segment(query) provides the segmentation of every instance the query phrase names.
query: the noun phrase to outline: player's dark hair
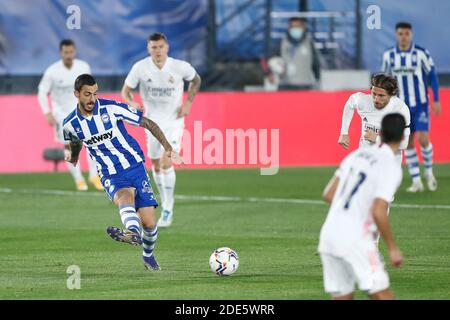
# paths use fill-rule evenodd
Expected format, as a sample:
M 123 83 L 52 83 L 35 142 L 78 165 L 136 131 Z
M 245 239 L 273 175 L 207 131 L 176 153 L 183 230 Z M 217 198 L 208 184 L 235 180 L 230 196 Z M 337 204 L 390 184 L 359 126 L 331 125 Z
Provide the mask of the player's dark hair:
M 155 41 L 164 40 L 167 44 L 168 42 L 167 37 L 162 33 L 158 32 L 156 32 L 152 34 L 148 37 L 148 41 Z
M 404 130 L 406 126 L 405 119 L 401 114 L 397 113 L 392 113 L 394 114 L 389 114 L 383 117 L 381 125 L 381 140 L 385 143 L 396 143 L 402 140 Z
M 60 41 L 59 48 L 61 52 L 62 47 L 65 46 L 74 46 L 75 48 L 75 44 L 73 40 L 69 39 L 64 39 Z
M 297 21 L 298 22 L 302 22 L 300 23 L 306 24 L 307 22 L 308 21 L 304 18 L 300 17 L 290 17 L 288 21 L 290 25 L 293 22 Z
M 92 86 L 96 84 L 96 80 L 91 75 L 87 74 L 83 74 L 79 76 L 78 76 L 75 81 L 74 88 L 77 91 L 81 91 L 82 87 L 82 86 L 86 85 L 88 86 Z
M 410 30 L 412 29 L 412 25 L 410 23 L 406 22 L 398 22 L 396 25 L 396 30 L 400 28 L 410 29 Z
M 387 74 L 380 73 L 373 76 L 371 82 L 371 86 L 381 88 L 387 91 L 388 94 L 392 96 L 396 95 L 398 92 L 398 83 L 395 77 L 392 76 Z

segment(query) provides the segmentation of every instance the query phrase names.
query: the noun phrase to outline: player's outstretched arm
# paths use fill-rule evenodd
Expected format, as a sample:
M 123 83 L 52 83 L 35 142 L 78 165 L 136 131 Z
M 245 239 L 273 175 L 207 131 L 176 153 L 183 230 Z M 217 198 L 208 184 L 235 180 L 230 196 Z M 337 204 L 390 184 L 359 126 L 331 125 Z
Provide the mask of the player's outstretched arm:
M 183 159 L 181 158 L 177 152 L 173 151 L 173 149 L 169 142 L 167 140 L 163 132 L 155 122 L 143 116 L 141 121 L 140 126 L 150 131 L 155 138 L 159 141 L 165 150 L 166 153 L 168 157 L 172 159 L 176 164 L 180 164 L 184 163 Z
M 394 267 L 399 267 L 403 261 L 403 257 L 396 245 L 392 234 L 388 220 L 387 212 L 389 204 L 386 201 L 379 198 L 376 198 L 373 203 L 372 210 L 373 217 L 381 236 L 385 242 L 388 249 L 391 262 Z
M 323 192 L 323 198 L 327 203 L 331 204 L 332 201 L 337 188 L 339 183 L 339 177 L 335 176 L 333 176 L 333 177 L 329 182 L 325 188 Z
M 125 83 L 121 91 L 121 95 L 125 102 L 130 106 L 141 111 L 143 111 L 143 107 L 137 102 L 133 100 L 132 88 L 128 87 Z
M 76 165 L 78 161 L 78 158 L 82 148 L 82 141 L 75 137 L 72 137 L 72 140 L 68 143 L 69 153 L 66 155 L 65 160 L 73 164 L 74 165 Z
M 189 84 L 188 93 L 188 97 L 186 101 L 184 103 L 178 110 L 177 117 L 180 118 L 185 116 L 188 115 L 193 102 L 194 98 L 200 89 L 201 83 L 201 79 L 200 77 L 197 73 L 194 78 Z

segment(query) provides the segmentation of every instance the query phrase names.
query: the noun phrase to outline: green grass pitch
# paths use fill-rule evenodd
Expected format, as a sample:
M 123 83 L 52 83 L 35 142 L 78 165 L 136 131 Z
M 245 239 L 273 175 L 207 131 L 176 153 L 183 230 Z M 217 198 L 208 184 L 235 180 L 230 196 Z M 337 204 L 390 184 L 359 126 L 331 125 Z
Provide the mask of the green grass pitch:
M 329 299 L 323 290 L 320 257 L 315 254 L 320 229 L 329 207 L 319 201 L 324 186 L 334 171 L 331 167 L 309 168 L 282 168 L 275 176 L 261 176 L 258 169 L 178 170 L 176 192 L 180 196 L 176 201 L 174 225 L 168 229 L 160 229 L 156 255 L 163 269 L 159 272 L 146 271 L 143 267 L 140 248 L 112 241 L 104 232 L 108 225 L 120 225 L 118 210 L 102 192 L 90 191 L 80 194 L 72 193 L 74 187 L 71 178 L 66 173 L 28 174 L 0 174 L 0 299 Z M 439 185 L 438 191 L 412 195 L 405 192 L 409 179 L 406 172 L 395 202 L 398 206 L 392 208 L 390 217 L 395 238 L 405 257 L 405 265 L 400 269 L 388 268 L 393 289 L 398 299 L 450 299 L 450 164 L 434 166 Z M 236 250 L 240 258 L 240 269 L 232 277 L 218 277 L 209 270 L 208 259 L 214 248 L 228 246 Z M 65 284 L 69 275 L 66 271 L 69 265 L 78 265 L 81 271 L 81 290 L 69 290 Z M 309 199 L 306 201 L 280 201 L 276 199 Z M 364 294 L 358 293 L 356 298 L 365 298 Z M 51 190 L 65 191 L 60 193 Z

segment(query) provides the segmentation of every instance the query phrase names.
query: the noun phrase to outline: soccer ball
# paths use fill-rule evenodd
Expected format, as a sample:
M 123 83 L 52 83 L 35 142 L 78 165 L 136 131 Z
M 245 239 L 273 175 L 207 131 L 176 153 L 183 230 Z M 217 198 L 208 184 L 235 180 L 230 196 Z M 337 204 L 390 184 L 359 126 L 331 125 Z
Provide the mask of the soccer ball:
M 236 272 L 239 266 L 239 259 L 237 253 L 233 250 L 227 247 L 222 247 L 217 249 L 211 254 L 209 262 L 212 271 L 216 274 L 220 276 L 227 276 L 231 275 Z

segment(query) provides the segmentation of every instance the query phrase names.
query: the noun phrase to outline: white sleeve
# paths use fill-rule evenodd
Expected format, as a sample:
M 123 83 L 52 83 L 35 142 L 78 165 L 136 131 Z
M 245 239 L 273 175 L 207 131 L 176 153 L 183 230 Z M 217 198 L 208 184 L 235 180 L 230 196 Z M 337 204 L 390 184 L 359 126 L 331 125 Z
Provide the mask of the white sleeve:
M 125 85 L 132 89 L 136 88 L 139 83 L 139 71 L 136 62 L 136 65 L 135 63 L 127 76 L 125 80 Z
M 38 98 L 39 104 L 43 113 L 46 114 L 50 112 L 50 109 L 48 99 L 48 94 L 50 93 L 52 86 L 52 82 L 49 70 L 47 69 L 44 74 L 39 84 L 38 89 Z
M 356 103 L 355 94 L 352 94 L 346 103 L 343 112 L 341 128 L 340 134 L 348 134 L 350 124 L 355 110 L 357 106 Z
M 381 70 L 382 73 L 391 73 L 390 66 L 389 51 L 385 51 L 383 55 L 383 58 Z
M 196 70 L 187 62 L 183 61 L 180 66 L 180 69 L 183 80 L 188 81 L 192 81 L 197 73 L 196 74 Z
M 86 73 L 88 74 L 92 74 L 90 66 L 86 61 Z
M 421 54 L 423 66 L 427 74 L 428 73 L 429 73 L 434 66 L 434 63 L 428 50 L 426 50 L 424 51 L 426 52 Z
M 404 137 L 400 144 L 399 149 L 404 150 L 408 149 L 407 148 L 410 134 L 410 123 L 411 125 L 410 117 L 410 113 L 409 108 L 405 105 L 407 104 L 403 104 L 402 113 L 405 119 L 405 123 L 406 125 L 404 131 Z
M 402 177 L 402 173 L 399 165 L 395 161 L 386 166 L 386 163 L 378 163 L 378 173 L 376 176 L 376 183 L 374 195 L 374 198 L 379 198 L 386 201 L 386 202 L 391 203 L 398 188 L 401 182 Z
M 128 123 L 133 125 L 138 126 L 142 120 L 143 112 L 132 107 L 126 104 L 114 101 L 110 106 L 114 114 L 118 120 L 122 120 Z

